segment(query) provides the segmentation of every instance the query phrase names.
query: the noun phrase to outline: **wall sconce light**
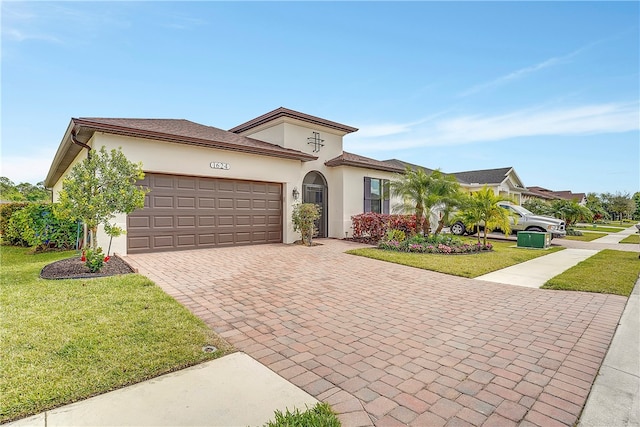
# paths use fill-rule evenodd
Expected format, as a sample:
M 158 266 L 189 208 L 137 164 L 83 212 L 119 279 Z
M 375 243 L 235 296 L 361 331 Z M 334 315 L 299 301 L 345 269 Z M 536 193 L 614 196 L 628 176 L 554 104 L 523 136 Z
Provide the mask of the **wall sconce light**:
M 297 187 L 294 187 L 293 192 L 292 190 L 292 195 L 294 200 L 298 200 L 299 195 L 299 191 L 298 191 Z

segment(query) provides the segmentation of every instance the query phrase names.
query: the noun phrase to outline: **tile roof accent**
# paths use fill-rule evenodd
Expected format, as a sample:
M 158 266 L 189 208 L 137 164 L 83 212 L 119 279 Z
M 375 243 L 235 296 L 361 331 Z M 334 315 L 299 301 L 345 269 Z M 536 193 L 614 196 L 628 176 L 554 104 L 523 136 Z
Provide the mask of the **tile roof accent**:
M 282 117 L 287 117 L 303 121 L 309 123 L 326 127 L 338 130 L 346 134 L 355 132 L 359 129 L 342 124 L 317 117 L 282 107 L 281 107 L 274 110 L 249 121 L 239 125 L 229 130 L 229 132 L 237 133 L 241 133 L 261 125 Z
M 505 180 L 508 174 L 513 168 L 511 167 L 507 167 L 505 168 L 491 169 L 470 171 L 456 172 L 452 174 L 462 183 L 471 184 L 500 184 Z
M 389 164 L 402 169 L 403 171 L 408 167 L 412 168 L 413 169 L 421 169 L 427 174 L 431 174 L 435 170 L 407 162 L 397 159 L 390 159 L 388 160 L 384 160 L 385 163 Z M 447 174 L 442 173 L 446 176 Z
M 343 152 L 341 155 L 325 162 L 325 165 L 329 167 L 344 166 L 350 166 L 392 172 L 400 173 L 404 172 L 404 167 L 394 165 L 384 161 L 380 161 L 351 153 Z
M 72 122 L 77 126 L 88 130 L 150 139 L 236 151 L 306 161 L 316 160 L 317 157 L 300 151 L 284 148 L 280 146 L 240 135 L 214 127 L 203 125 L 183 119 L 139 119 L 117 118 L 73 118 Z
M 559 191 L 555 191 L 540 187 L 536 186 L 530 186 L 525 194 L 536 197 L 544 199 L 553 199 L 576 200 L 581 201 L 586 198 L 586 193 L 574 193 L 568 190 Z

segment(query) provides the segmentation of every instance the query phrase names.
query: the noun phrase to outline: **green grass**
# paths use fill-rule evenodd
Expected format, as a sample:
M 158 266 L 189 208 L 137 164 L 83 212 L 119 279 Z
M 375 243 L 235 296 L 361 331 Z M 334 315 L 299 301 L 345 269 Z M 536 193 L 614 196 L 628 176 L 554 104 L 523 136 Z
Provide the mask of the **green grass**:
M 556 247 L 546 250 L 540 250 L 516 248 L 514 242 L 492 241 L 494 251 L 468 255 L 451 255 L 408 253 L 382 250 L 375 248 L 365 248 L 346 251 L 351 254 L 438 272 L 465 277 L 472 278 L 554 252 L 565 248 Z
M 0 352 L 2 359 L 0 366 L 0 422 L 16 419 L 147 379 L 155 376 L 217 357 L 229 351 L 230 347 L 193 315 L 144 276 L 134 274 L 107 278 L 51 281 L 39 278 L 39 271 L 48 263 L 71 256 L 72 252 L 43 253 L 29 256 L 24 248 L 0 246 L 1 267 L 0 278 Z M 214 353 L 204 353 L 201 348 L 207 344 L 216 345 L 220 350 Z
M 589 233 L 585 233 L 584 232 L 582 236 L 566 236 L 563 238 L 569 240 L 584 241 L 592 241 L 601 237 L 607 236 L 609 234 L 607 233 L 591 232 Z
M 620 241 L 620 243 L 635 244 L 640 244 L 640 235 L 638 234 L 632 234 Z
M 301 413 L 297 408 L 292 412 L 287 409 L 285 413 L 278 411 L 275 412 L 275 420 L 267 423 L 264 427 L 340 427 L 341 424 L 336 415 L 327 403 L 317 403 L 319 404 Z
M 613 294 L 627 296 L 631 293 L 640 273 L 640 261 L 637 253 L 611 250 L 604 250 L 549 280 L 542 288 L 547 289 L 580 291 Z
M 589 225 L 575 225 L 577 226 L 572 226 L 577 229 L 593 231 L 609 233 L 616 233 L 624 230 L 629 227 L 618 227 L 598 225 L 596 227 Z

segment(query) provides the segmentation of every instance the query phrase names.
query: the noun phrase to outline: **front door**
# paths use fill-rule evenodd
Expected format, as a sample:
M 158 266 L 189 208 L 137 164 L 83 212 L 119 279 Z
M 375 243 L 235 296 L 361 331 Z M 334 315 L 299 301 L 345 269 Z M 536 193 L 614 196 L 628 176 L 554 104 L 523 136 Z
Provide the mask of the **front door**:
M 303 203 L 313 203 L 319 206 L 321 210 L 321 216 L 315 223 L 317 231 L 314 237 L 327 237 L 327 233 L 326 220 L 327 216 L 326 209 L 326 188 L 324 185 L 310 184 L 304 184 L 303 187 L 304 194 L 303 195 Z
M 321 173 L 317 171 L 310 171 L 305 176 L 303 180 L 303 203 L 313 203 L 319 206 L 321 216 L 315 223 L 317 231 L 314 237 L 319 237 L 323 238 L 328 236 L 328 223 L 327 200 L 327 181 Z

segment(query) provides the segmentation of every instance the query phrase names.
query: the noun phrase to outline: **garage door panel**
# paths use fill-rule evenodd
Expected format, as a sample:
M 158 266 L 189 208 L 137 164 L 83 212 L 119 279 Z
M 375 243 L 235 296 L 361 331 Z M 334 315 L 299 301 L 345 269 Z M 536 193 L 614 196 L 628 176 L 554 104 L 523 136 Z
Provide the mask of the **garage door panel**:
M 234 182 L 232 181 L 219 181 L 218 184 L 218 191 L 223 192 L 233 192 L 235 191 Z
M 151 207 L 154 208 L 173 208 L 174 206 L 174 198 L 171 196 L 152 195 L 152 202 Z
M 185 247 L 186 246 L 191 247 L 195 246 L 196 240 L 196 235 L 194 234 L 187 234 L 183 235 L 178 235 L 177 238 L 177 246 L 181 247 Z
M 218 209 L 233 209 L 234 207 L 234 199 L 226 198 L 221 198 L 219 199 L 218 200 Z
M 194 190 L 196 189 L 196 178 L 180 178 L 176 179 L 177 183 L 176 187 L 179 189 Z
M 153 248 L 157 249 L 168 248 L 172 248 L 174 245 L 174 236 L 172 235 L 156 235 L 158 236 L 153 236 Z
M 281 211 L 281 202 L 278 200 L 267 200 L 267 210 L 274 210 Z
M 149 216 L 139 216 L 141 217 L 136 217 L 130 218 L 128 224 L 128 228 L 129 230 L 134 229 L 142 229 L 146 230 L 150 229 L 151 220 Z
M 198 219 L 198 226 L 201 227 L 211 227 L 215 226 L 215 216 L 199 216 Z
M 173 228 L 174 226 L 174 217 L 172 216 L 154 216 L 153 219 L 154 228 Z
M 196 204 L 195 197 L 178 197 L 177 200 L 177 208 L 195 208 Z
M 128 240 L 128 247 L 129 251 L 136 250 L 149 250 L 151 247 L 151 241 L 150 237 L 146 236 L 142 236 L 134 237 L 130 236 Z
M 149 173 L 140 184 L 147 184 L 151 191 L 145 198 L 145 208 L 128 215 L 127 229 L 128 251 L 132 253 L 266 243 L 282 242 L 282 205 L 280 184 L 196 177 L 163 175 Z
M 196 217 L 194 216 L 177 216 L 177 227 L 181 228 L 182 227 L 191 227 L 191 228 L 195 227 L 196 223 Z
M 215 207 L 215 200 L 214 198 L 204 197 L 199 197 L 198 200 L 198 208 L 201 209 L 214 209 Z
M 174 189 L 174 183 L 175 177 L 170 176 L 154 175 L 153 176 L 152 188 Z

